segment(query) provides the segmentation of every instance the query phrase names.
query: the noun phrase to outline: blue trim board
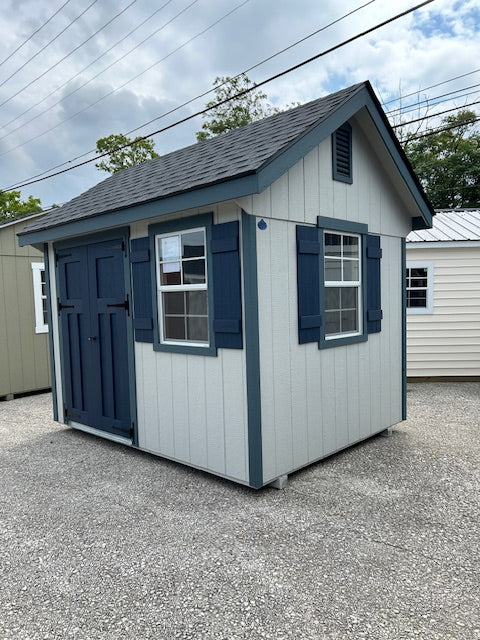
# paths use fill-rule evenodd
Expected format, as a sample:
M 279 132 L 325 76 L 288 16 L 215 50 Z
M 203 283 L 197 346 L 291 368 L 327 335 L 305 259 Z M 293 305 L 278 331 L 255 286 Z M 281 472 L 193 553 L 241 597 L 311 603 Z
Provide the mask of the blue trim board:
M 317 216 L 317 227 L 319 227 L 323 230 L 330 230 L 340 232 L 363 234 L 368 234 L 368 226 L 367 224 L 350 221 L 342 219 L 339 219 L 321 216 Z
M 260 374 L 259 333 L 258 305 L 257 256 L 256 233 L 256 218 L 242 211 L 242 255 L 243 271 L 245 334 L 247 398 L 249 469 L 249 483 L 251 487 L 257 489 L 263 486 L 262 433 L 261 424 L 261 397 Z
M 50 283 L 50 266 L 48 252 L 48 244 L 45 244 L 43 252 L 44 254 L 44 264 L 46 280 L 47 306 L 48 336 L 50 363 L 50 368 L 53 408 L 53 417 L 55 421 L 58 421 L 58 398 L 56 384 L 56 377 L 54 351 L 53 336 L 52 307 L 52 299 Z
M 406 321 L 406 238 L 401 238 L 401 267 L 402 271 L 401 278 L 401 286 L 402 304 L 401 308 L 402 318 L 402 420 L 406 420 L 407 416 L 407 391 L 406 387 L 407 377 L 407 372 Z
M 158 307 L 155 235 L 186 230 L 197 227 L 205 227 L 206 231 L 207 257 L 208 299 L 208 310 L 214 310 L 214 297 L 212 278 L 211 239 L 211 227 L 213 223 L 213 212 L 188 217 L 171 220 L 163 222 L 159 222 L 149 225 L 148 230 L 150 239 L 151 273 L 153 317 L 153 349 L 156 351 L 180 353 L 193 355 L 216 356 L 217 352 L 215 344 L 214 321 L 214 314 L 209 312 L 209 334 L 210 342 L 209 346 L 198 346 L 165 344 L 160 342 L 160 334 L 158 320 Z

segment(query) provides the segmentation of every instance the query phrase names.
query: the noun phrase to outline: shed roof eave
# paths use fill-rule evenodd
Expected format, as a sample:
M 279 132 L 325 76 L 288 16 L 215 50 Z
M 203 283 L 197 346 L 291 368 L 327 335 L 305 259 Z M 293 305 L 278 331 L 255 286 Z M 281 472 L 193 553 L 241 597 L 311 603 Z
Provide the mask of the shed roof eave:
M 256 173 L 251 173 L 236 178 L 154 200 L 137 204 L 121 209 L 117 209 L 96 214 L 72 221 L 42 229 L 17 233 L 20 246 L 40 244 L 72 236 L 97 232 L 107 229 L 186 210 L 213 205 L 217 203 L 234 199 L 258 192 L 258 177 Z

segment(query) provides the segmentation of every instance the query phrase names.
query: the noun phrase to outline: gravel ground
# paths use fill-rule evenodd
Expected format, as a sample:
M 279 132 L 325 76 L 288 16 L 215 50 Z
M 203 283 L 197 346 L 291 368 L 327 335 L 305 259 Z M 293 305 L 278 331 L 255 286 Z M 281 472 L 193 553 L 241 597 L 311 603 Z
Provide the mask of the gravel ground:
M 49 393 L 0 403 L 0 577 L 0 640 L 21 639 L 132 640 L 183 638 L 226 640 L 245 639 L 371 639 L 480 640 L 480 410 L 480 385 L 476 383 L 429 383 L 408 386 L 409 420 L 398 426 L 391 438 L 377 437 L 291 476 L 286 490 L 265 489 L 258 492 L 64 427 L 52 421 Z

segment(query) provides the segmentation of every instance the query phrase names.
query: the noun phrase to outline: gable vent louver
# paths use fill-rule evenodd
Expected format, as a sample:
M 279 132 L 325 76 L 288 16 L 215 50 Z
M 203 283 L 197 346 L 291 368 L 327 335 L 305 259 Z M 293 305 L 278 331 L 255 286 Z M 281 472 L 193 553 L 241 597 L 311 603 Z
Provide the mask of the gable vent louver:
M 333 165 L 333 179 L 349 183 L 352 183 L 352 131 L 351 126 L 347 123 L 345 123 L 335 131 L 332 137 Z

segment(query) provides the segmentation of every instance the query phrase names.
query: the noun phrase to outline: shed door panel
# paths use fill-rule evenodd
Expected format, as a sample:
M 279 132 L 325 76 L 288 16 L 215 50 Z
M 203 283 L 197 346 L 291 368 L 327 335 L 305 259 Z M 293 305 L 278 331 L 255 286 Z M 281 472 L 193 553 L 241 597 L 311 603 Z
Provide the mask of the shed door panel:
M 126 317 L 128 306 L 125 293 L 122 240 L 113 240 L 59 251 L 58 256 L 60 302 L 60 312 L 64 358 L 65 399 L 68 418 L 124 437 L 130 437 L 130 412 Z

